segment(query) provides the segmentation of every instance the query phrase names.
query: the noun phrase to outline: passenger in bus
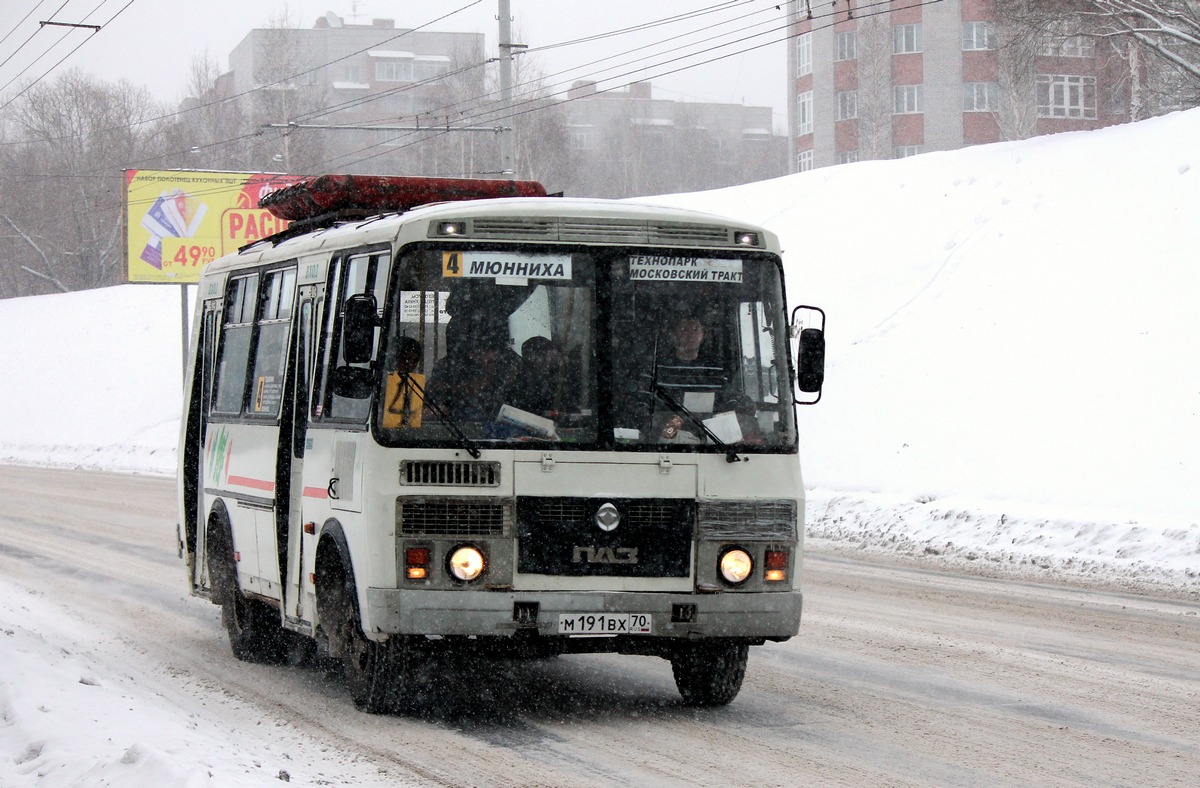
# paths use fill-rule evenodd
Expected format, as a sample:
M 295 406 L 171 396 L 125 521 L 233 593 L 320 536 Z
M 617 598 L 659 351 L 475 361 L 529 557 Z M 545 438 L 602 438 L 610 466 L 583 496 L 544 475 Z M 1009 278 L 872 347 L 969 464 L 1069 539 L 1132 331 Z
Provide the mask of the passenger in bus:
M 559 409 L 566 392 L 563 377 L 563 357 L 557 343 L 546 337 L 538 335 L 529 338 L 522 344 L 520 376 L 513 405 L 524 410 L 544 416 Z
M 508 347 L 507 321 L 491 323 L 471 320 L 466 316 L 452 320 L 447 329 L 447 354 L 434 364 L 427 390 L 427 398 L 433 406 L 445 409 L 455 420 L 474 421 L 495 421 L 502 405 L 513 401 L 520 374 L 520 357 Z
M 423 354 L 419 341 L 411 337 L 400 337 L 397 342 L 395 369 L 396 373 L 406 374 L 419 372 Z

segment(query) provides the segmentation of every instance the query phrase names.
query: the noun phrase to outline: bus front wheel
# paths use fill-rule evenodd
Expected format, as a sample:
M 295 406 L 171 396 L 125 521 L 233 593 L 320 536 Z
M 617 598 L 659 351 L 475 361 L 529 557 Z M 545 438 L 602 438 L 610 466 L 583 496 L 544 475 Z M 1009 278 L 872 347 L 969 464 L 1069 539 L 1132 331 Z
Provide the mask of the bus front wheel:
M 748 645 L 736 643 L 712 643 L 682 645 L 670 658 L 676 685 L 685 703 L 692 706 L 717 706 L 729 704 L 739 693 L 745 674 L 748 656 Z
M 403 637 L 395 636 L 381 642 L 369 639 L 363 632 L 352 583 L 343 572 L 330 572 L 318 586 L 318 608 L 322 626 L 328 637 L 330 654 L 342 659 L 346 685 L 357 708 L 367 713 L 384 714 L 402 710 L 401 699 L 410 658 Z

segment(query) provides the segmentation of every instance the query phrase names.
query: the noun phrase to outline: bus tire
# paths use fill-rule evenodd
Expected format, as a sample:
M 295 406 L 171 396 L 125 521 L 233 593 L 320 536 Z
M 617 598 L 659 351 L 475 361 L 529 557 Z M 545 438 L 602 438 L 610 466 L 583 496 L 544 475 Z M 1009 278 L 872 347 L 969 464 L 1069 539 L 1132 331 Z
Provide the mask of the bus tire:
M 731 702 L 739 693 L 746 671 L 749 645 L 730 642 L 712 644 L 689 644 L 680 647 L 670 658 L 674 678 L 679 691 L 686 705 L 707 707 L 725 705 Z
M 234 656 L 241 661 L 281 665 L 288 657 L 289 643 L 276 609 L 259 600 L 246 597 L 238 587 L 236 565 L 229 526 L 215 520 L 210 526 L 208 549 L 209 572 L 213 588 L 213 599 L 221 606 L 221 619 L 228 636 Z
M 401 696 L 409 663 L 408 650 L 402 637 L 394 636 L 383 642 L 371 640 L 363 631 L 353 581 L 348 573 L 339 565 L 336 570 L 330 571 L 318 584 L 318 607 L 321 625 L 330 640 L 330 654 L 341 657 L 345 683 L 357 708 L 367 713 L 384 714 L 401 711 Z

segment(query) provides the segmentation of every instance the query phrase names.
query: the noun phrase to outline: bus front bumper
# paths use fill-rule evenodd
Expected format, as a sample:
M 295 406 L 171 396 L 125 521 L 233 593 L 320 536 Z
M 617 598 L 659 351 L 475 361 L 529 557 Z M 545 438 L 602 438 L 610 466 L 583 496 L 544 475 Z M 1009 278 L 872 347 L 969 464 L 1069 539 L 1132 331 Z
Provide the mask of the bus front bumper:
M 378 635 L 512 636 L 520 632 L 550 637 L 573 636 L 569 622 L 590 614 L 603 614 L 619 624 L 623 617 L 649 626 L 634 637 L 660 637 L 703 640 L 709 638 L 786 639 L 798 633 L 802 608 L 802 591 L 700 594 L 596 591 L 542 592 L 434 590 L 368 588 L 366 626 Z M 650 621 L 635 617 L 648 614 Z

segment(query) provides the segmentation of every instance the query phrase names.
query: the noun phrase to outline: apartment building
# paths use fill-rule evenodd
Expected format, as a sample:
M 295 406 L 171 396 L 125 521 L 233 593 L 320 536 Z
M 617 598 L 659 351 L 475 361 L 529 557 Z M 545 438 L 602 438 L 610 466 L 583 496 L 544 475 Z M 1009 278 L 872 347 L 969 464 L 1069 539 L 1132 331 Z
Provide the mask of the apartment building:
M 1020 32 L 1005 20 L 1001 0 L 942 0 L 933 4 L 906 0 L 856 0 L 793 2 L 796 26 L 789 62 L 792 85 L 790 129 L 791 168 L 798 171 L 862 160 L 900 158 L 921 153 L 1072 130 L 1093 129 L 1129 120 L 1129 65 L 1108 42 L 1062 29 L 1036 37 Z
M 429 92 L 423 82 L 448 73 L 454 63 L 471 64 L 483 61 L 484 35 L 479 33 L 432 32 L 397 28 L 392 19 L 374 19 L 368 24 L 349 24 L 332 12 L 316 20 L 312 29 L 254 29 L 235 47 L 228 58 L 235 91 L 239 93 L 274 82 L 281 77 L 298 74 L 297 79 L 275 85 L 280 91 L 315 86 L 323 91 L 330 106 L 339 107 L 331 117 L 340 120 L 412 116 L 431 109 Z
M 252 99 L 245 109 L 256 125 L 297 123 L 276 159 L 282 169 L 304 167 L 308 162 L 296 153 L 305 143 L 321 145 L 321 159 L 346 172 L 420 172 L 424 174 L 470 174 L 475 161 L 461 162 L 455 149 L 469 150 L 469 145 L 443 134 L 434 145 L 427 144 L 433 134 L 402 129 L 441 127 L 471 115 L 471 107 L 464 99 L 483 94 L 484 35 L 480 33 L 435 32 L 397 27 L 393 19 L 374 19 L 368 24 L 349 23 L 331 12 L 317 19 L 311 28 L 268 28 L 251 30 L 229 55 L 229 72 L 222 76 L 219 92 L 224 95 L 249 95 Z M 393 127 L 385 131 L 362 131 L 347 127 L 369 124 Z M 304 123 L 343 127 L 318 131 L 302 128 Z
M 773 132 L 773 107 L 703 102 L 684 102 L 654 97 L 651 82 L 634 83 L 623 89 L 598 91 L 595 82 L 581 81 L 573 85 L 563 105 L 575 171 L 571 180 L 572 193 L 603 197 L 624 197 L 710 189 L 777 177 L 787 173 L 787 137 Z

